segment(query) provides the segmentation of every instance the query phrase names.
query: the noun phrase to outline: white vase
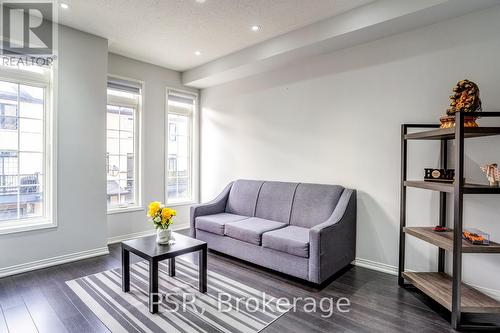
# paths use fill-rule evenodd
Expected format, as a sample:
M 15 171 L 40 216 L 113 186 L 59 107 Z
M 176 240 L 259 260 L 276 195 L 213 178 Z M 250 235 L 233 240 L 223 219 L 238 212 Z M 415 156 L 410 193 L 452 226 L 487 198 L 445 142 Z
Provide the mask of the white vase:
M 158 228 L 157 231 L 156 238 L 156 242 L 159 244 L 167 244 L 172 243 L 173 239 L 171 231 L 171 229 L 164 229 Z

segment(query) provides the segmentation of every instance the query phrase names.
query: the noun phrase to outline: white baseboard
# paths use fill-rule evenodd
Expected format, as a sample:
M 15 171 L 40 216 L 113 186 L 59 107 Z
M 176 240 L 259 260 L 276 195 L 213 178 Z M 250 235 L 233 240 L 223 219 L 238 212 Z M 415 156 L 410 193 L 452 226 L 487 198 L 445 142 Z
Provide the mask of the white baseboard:
M 0 278 L 30 271 L 58 265 L 103 255 L 109 254 L 109 251 L 107 247 L 103 247 L 90 250 L 44 259 L 26 263 L 0 268 Z M 146 231 L 130 234 L 114 237 L 108 239 L 108 245 L 126 240 L 155 234 L 155 230 Z M 189 228 L 189 225 L 181 224 L 172 229 L 175 231 L 181 230 Z
M 122 235 L 121 235 L 108 238 L 108 245 L 113 244 L 132 239 L 142 237 L 154 235 L 156 232 L 156 230 L 148 230 L 144 231 Z M 177 231 L 187 229 L 190 227 L 186 224 L 182 224 L 172 228 L 173 231 Z
M 58 265 L 71 262 L 85 259 L 98 256 L 110 254 L 107 247 L 103 247 L 90 250 L 54 257 L 21 264 L 3 268 L 0 268 L 0 278 L 25 272 Z
M 155 230 L 146 230 L 148 231 L 144 231 L 133 233 L 117 236 L 108 238 L 108 242 L 107 243 L 108 245 L 122 242 L 131 239 L 148 236 L 154 235 L 156 232 Z
M 365 259 L 361 258 L 356 258 L 352 264 L 361 267 L 393 275 L 398 276 L 398 267 L 396 266 L 386 264 Z M 500 290 L 497 290 L 483 287 L 468 283 L 468 285 L 499 301 L 500 301 Z M 406 269 L 406 271 L 414 272 L 413 271 Z
M 357 257 L 353 262 L 354 265 L 357 266 L 377 271 L 393 275 L 398 275 L 398 267 L 396 266 L 386 264 L 369 260 Z
M 488 288 L 486 288 L 479 286 L 471 284 L 467 284 L 470 286 L 493 298 L 498 301 L 500 301 L 500 291 Z

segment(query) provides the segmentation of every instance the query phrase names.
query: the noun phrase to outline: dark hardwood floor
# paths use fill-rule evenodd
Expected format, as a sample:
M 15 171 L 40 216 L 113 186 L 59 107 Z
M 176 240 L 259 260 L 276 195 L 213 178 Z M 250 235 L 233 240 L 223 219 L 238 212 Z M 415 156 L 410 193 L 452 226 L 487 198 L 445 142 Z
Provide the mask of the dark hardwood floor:
M 448 313 L 439 306 L 417 291 L 407 290 L 398 287 L 396 277 L 358 267 L 349 267 L 321 290 L 301 282 L 216 253 L 209 253 L 208 265 L 209 269 L 256 288 L 276 297 L 313 297 L 318 299 L 322 297 L 340 298 L 347 297 L 351 303 L 350 312 L 342 313 L 335 310 L 331 318 L 323 318 L 321 312 L 307 313 L 299 305 L 297 311 L 290 311 L 262 331 L 266 333 L 287 332 L 452 332 L 447 320 Z M 37 332 L 108 332 L 107 328 L 97 318 L 66 285 L 65 281 L 111 269 L 120 267 L 120 246 L 116 244 L 110 246 L 110 255 L 103 256 L 26 273 L 0 279 L 0 332 L 20 333 Z M 138 261 L 137 257 L 131 254 L 131 262 Z M 191 260 L 191 255 L 186 255 L 187 260 Z

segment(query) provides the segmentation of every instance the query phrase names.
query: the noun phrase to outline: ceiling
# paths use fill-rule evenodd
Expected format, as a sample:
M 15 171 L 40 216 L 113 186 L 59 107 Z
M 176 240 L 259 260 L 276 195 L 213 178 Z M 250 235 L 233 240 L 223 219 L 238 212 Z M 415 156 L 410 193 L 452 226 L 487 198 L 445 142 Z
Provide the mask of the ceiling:
M 373 1 L 374 0 L 207 0 L 203 3 L 193 0 L 61 0 L 69 5 L 68 9 L 59 9 L 59 22 L 76 29 L 97 35 L 109 39 L 109 51 L 139 60 L 180 71 L 187 70 L 268 39 L 342 13 Z M 251 31 L 251 25 L 258 25 L 262 28 L 256 32 Z M 193 53 L 198 50 L 202 53 L 198 56 Z

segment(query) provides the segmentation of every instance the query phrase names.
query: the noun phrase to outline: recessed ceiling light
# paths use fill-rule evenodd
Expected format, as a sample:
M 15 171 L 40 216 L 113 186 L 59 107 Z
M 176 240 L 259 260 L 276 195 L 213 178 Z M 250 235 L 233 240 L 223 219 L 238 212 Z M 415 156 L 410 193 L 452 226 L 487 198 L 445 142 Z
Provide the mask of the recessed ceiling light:
M 201 4 L 206 2 L 206 0 L 196 0 L 196 2 Z
M 69 7 L 69 5 L 65 3 L 60 3 L 60 7 L 63 9 L 68 9 Z
M 258 25 L 253 25 L 252 27 L 251 25 L 251 30 L 255 32 L 260 30 L 262 28 Z
M 201 51 L 198 50 L 193 53 L 197 56 L 200 56 L 201 55 Z

